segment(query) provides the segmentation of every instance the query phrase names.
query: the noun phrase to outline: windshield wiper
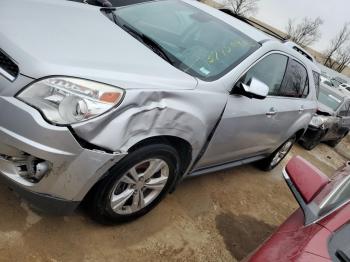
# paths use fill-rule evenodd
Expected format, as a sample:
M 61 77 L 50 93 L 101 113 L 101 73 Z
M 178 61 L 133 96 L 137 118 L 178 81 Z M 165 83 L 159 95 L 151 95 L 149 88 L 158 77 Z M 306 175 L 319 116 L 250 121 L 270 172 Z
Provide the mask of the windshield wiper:
M 103 8 L 103 11 L 108 15 L 110 15 L 110 19 L 117 25 L 124 29 L 124 30 L 128 32 L 148 46 L 151 50 L 157 54 L 165 60 L 172 65 L 176 64 L 170 58 L 167 54 L 163 47 L 154 40 L 148 36 L 138 31 L 132 27 L 127 24 L 122 22 L 119 18 L 115 12 L 117 10 L 114 8 L 106 7 L 108 8 Z
M 123 24 L 122 27 L 123 28 L 131 34 L 138 38 L 139 39 L 145 44 L 149 47 L 152 48 L 150 49 L 172 65 L 174 65 L 174 63 L 167 54 L 163 47 L 154 40 L 148 36 L 136 30 L 130 26 L 126 24 Z

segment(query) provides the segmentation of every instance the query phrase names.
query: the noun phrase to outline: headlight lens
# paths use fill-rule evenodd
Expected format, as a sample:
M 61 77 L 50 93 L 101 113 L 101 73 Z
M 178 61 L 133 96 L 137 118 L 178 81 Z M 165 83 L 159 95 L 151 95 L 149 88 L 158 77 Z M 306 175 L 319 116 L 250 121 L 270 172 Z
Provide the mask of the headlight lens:
M 70 77 L 52 77 L 36 82 L 28 87 L 17 96 L 19 99 L 36 108 L 42 112 L 47 119 L 53 123 L 64 125 L 76 123 L 87 120 L 100 115 L 104 113 L 116 105 L 122 100 L 124 93 L 122 89 L 104 84 L 92 81 Z
M 328 118 L 324 116 L 319 116 L 318 115 L 314 116 L 311 120 L 310 125 L 316 127 L 321 127 L 325 124 L 328 119 Z

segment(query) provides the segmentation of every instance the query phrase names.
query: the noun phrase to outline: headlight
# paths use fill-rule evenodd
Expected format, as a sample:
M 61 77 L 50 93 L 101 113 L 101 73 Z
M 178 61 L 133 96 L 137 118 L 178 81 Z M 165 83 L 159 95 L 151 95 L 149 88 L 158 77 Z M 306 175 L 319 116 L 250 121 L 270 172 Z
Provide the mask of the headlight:
M 70 77 L 52 77 L 34 83 L 21 92 L 17 97 L 21 100 L 41 111 L 46 118 L 53 123 L 62 125 L 71 124 L 87 120 L 102 114 L 114 107 L 122 100 L 124 93 L 122 89 L 97 82 Z
M 323 125 L 327 122 L 328 118 L 324 116 L 319 116 L 318 115 L 314 116 L 311 120 L 310 125 L 316 127 L 321 127 L 321 129 Z

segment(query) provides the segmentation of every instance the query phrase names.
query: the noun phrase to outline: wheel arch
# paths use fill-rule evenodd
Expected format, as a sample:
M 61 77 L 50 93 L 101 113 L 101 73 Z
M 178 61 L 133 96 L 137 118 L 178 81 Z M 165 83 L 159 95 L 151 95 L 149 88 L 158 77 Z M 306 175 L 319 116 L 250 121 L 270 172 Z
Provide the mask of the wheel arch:
M 141 147 L 151 144 L 159 143 L 162 144 L 167 144 L 171 146 L 178 152 L 180 159 L 181 164 L 180 169 L 180 174 L 182 175 L 186 170 L 189 166 L 192 161 L 192 157 L 193 149 L 191 144 L 186 140 L 182 138 L 174 136 L 166 135 L 163 135 L 159 136 L 155 136 L 146 138 L 138 142 L 132 146 L 128 149 L 128 153 L 130 153 Z
M 167 135 L 157 136 L 149 137 L 139 141 L 130 147 L 127 151 L 130 153 L 142 147 L 149 145 L 158 143 L 159 144 L 166 144 L 172 146 L 179 154 L 180 159 L 181 163 L 179 174 L 176 180 L 180 180 L 182 176 L 187 169 L 190 165 L 192 161 L 192 147 L 190 143 L 184 139 L 179 137 Z M 88 191 L 85 195 L 82 201 L 83 205 L 87 205 L 95 193 L 98 186 L 106 176 L 102 176 Z M 173 188 L 170 190 L 173 191 L 177 183 L 175 181 Z

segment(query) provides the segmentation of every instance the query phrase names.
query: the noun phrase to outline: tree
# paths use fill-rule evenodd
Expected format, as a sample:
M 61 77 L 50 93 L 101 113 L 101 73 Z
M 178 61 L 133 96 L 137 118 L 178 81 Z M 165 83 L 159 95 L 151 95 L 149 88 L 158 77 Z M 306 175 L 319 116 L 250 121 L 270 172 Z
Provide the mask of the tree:
M 258 9 L 258 2 L 261 0 L 226 0 L 225 2 L 225 6 L 232 10 L 233 14 L 244 17 L 255 13 Z
M 332 64 L 332 68 L 341 73 L 346 67 L 350 62 L 350 45 L 349 45 L 344 48 L 339 49 L 337 52 L 336 52 L 334 61 L 337 63 L 333 62 Z
M 320 26 L 323 24 L 323 20 L 319 17 L 315 18 L 314 20 L 306 17 L 304 18 L 303 18 L 302 22 L 298 24 L 295 23 L 295 20 L 289 19 L 289 21 L 286 29 L 287 35 L 287 39 L 288 39 L 302 46 L 308 46 L 314 43 L 320 39 L 321 35 L 320 30 Z
M 331 41 L 329 48 L 326 51 L 325 56 L 325 60 L 324 65 L 329 67 L 332 68 L 334 67 L 336 63 L 335 56 L 339 57 L 339 55 L 344 47 L 350 39 L 350 32 L 349 23 L 345 23 L 343 27 L 338 33 Z

